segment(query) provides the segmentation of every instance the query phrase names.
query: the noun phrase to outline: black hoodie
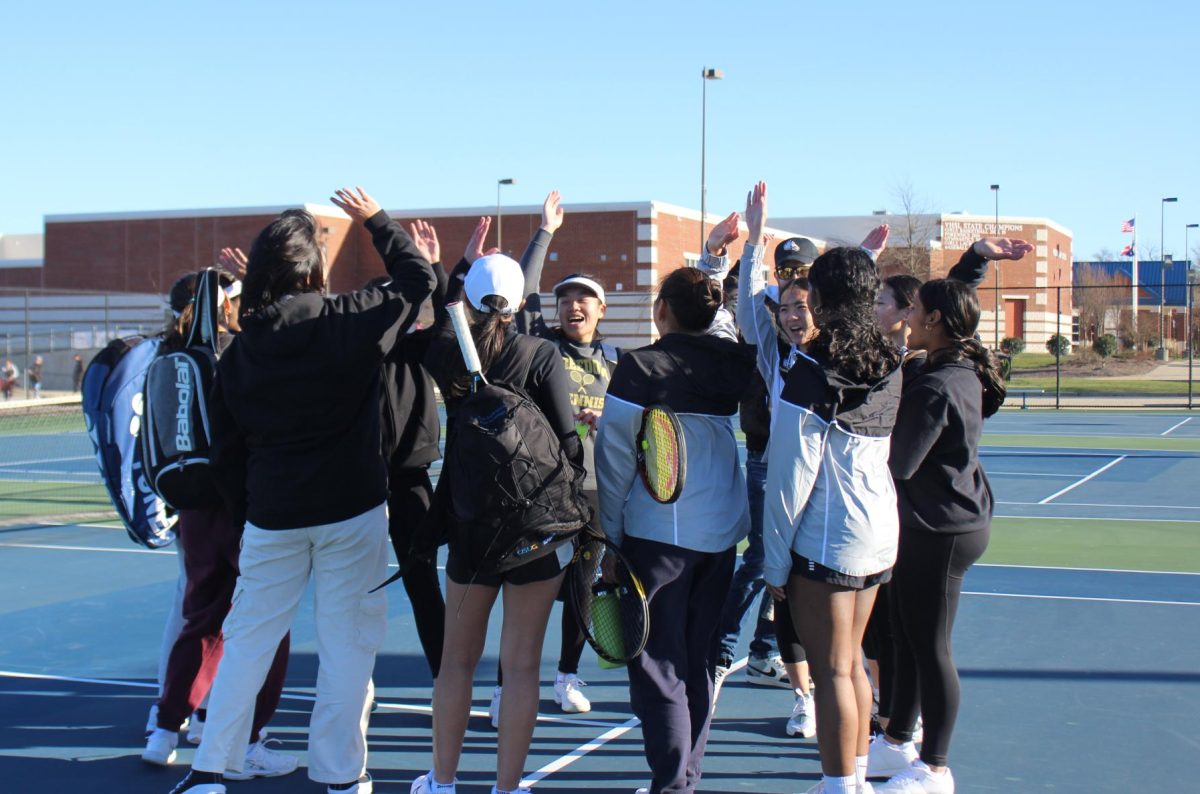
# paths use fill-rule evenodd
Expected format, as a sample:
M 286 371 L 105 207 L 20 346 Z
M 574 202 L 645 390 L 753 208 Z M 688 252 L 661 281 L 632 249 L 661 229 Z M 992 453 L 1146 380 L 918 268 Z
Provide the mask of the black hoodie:
M 415 319 L 422 301 L 432 293 L 435 281 L 430 266 L 401 229 L 400 253 L 388 262 L 389 285 L 331 297 L 309 292 L 288 296 L 241 320 L 242 331 L 219 361 L 212 405 L 213 461 L 236 515 L 243 504 L 247 521 L 263 529 L 303 528 L 342 521 L 381 505 L 387 498 L 387 473 L 380 447 L 380 364 Z M 244 496 L 239 498 L 237 487 L 244 484 Z

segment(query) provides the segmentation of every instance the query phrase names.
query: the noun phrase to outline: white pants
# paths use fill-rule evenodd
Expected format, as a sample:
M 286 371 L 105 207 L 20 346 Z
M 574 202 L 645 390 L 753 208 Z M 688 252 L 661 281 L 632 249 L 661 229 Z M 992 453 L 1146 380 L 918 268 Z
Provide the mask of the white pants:
M 203 739 L 192 764 L 197 771 L 242 770 L 257 695 L 284 634 L 289 630 L 311 572 L 315 578 L 315 616 L 319 664 L 315 703 L 310 722 L 308 754 L 309 777 L 316 782 L 332 784 L 356 781 L 366 770 L 366 734 L 373 687 L 370 676 L 386 630 L 386 596 L 383 590 L 370 594 L 366 591 L 385 581 L 390 551 L 386 504 L 336 524 L 289 530 L 266 530 L 246 524 L 240 557 L 240 571 L 230 612 L 223 625 L 224 653 L 211 693 Z

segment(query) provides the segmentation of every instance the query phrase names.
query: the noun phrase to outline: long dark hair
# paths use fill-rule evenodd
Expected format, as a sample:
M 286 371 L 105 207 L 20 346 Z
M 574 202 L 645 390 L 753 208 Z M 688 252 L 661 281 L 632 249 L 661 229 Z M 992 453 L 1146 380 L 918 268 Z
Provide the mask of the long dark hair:
M 890 289 L 895 300 L 897 307 L 902 309 L 912 307 L 922 282 L 914 276 L 903 274 L 897 274 L 884 279 L 884 287 Z
M 940 311 L 941 322 L 951 346 L 931 353 L 927 359 L 926 368 L 968 360 L 973 364 L 983 389 L 982 415 L 985 419 L 996 413 L 1006 398 L 1006 385 L 995 358 L 975 337 L 980 317 L 980 307 L 975 289 L 962 282 L 951 279 L 937 279 L 924 283 L 919 290 L 920 302 L 925 312 Z
M 178 279 L 173 285 L 168 295 L 168 302 L 173 314 L 173 318 L 166 323 L 161 348 L 164 352 L 183 349 L 194 315 L 194 300 L 198 273 L 188 273 Z M 222 289 L 229 287 L 236 281 L 235 277 L 223 268 L 215 267 L 218 273 L 219 283 Z
M 722 302 L 722 291 L 720 286 L 697 268 L 681 267 L 669 274 L 661 284 L 657 298 L 668 306 L 677 324 L 683 331 L 695 333 L 705 330 L 710 326 Z
M 324 256 L 317 238 L 318 226 L 315 217 L 305 210 L 287 210 L 261 231 L 252 244 L 248 259 L 239 317 L 247 317 L 290 294 L 324 290 L 323 266 Z
M 479 357 L 482 370 L 486 373 L 502 352 L 505 340 L 514 315 L 501 313 L 509 307 L 507 300 L 497 295 L 487 295 L 481 301 L 493 311 L 479 312 L 468 302 L 464 302 L 472 337 Z M 451 399 L 461 398 L 470 391 L 472 379 L 460 352 L 452 329 L 447 328 L 432 344 L 425 363 L 446 398 Z
M 875 264 L 867 254 L 857 247 L 838 247 L 826 251 L 815 260 L 808 274 L 811 308 L 818 331 L 816 338 L 808 346 L 808 354 L 844 377 L 856 383 L 871 383 L 879 380 L 897 367 L 900 361 L 900 353 L 877 327 L 873 311 L 874 303 L 880 284 Z

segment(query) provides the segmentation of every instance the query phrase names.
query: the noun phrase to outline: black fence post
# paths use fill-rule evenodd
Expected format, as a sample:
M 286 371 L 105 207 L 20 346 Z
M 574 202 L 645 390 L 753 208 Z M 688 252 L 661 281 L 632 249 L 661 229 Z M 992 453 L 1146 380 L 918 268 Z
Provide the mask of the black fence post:
M 1055 405 L 1056 411 L 1062 407 L 1060 401 L 1061 395 L 1061 341 L 1062 337 L 1061 332 L 1061 298 L 1062 286 L 1056 287 L 1056 325 L 1055 354 L 1056 383 L 1055 388 Z

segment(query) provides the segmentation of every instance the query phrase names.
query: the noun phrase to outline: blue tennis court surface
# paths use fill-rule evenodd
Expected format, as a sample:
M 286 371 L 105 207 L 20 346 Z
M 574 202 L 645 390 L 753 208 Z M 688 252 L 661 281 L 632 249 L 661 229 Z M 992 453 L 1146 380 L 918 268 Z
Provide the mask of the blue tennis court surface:
M 1138 570 L 1115 555 L 1112 565 L 978 565 L 969 573 L 954 642 L 965 694 L 950 760 L 962 792 L 1097 792 L 1200 790 L 1200 749 L 1193 726 L 1200 704 L 1200 567 L 1185 555 L 1161 571 Z M 161 771 L 140 762 L 146 712 L 153 700 L 161 631 L 178 573 L 174 552 L 140 550 L 112 525 L 24 525 L 0 528 L 0 788 L 0 792 L 167 792 L 181 776 L 194 751 L 182 743 L 176 768 Z M 989 421 L 983 458 L 998 499 L 992 546 L 1003 546 L 1005 526 L 1118 526 L 1135 534 L 1160 525 L 1189 536 L 1200 527 L 1200 446 L 1200 423 L 1183 414 L 1084 413 L 1003 412 Z M 629 713 L 624 671 L 600 669 L 589 651 L 580 670 L 595 709 L 587 715 L 562 715 L 550 698 L 558 646 L 557 615 L 552 618 L 543 659 L 542 713 L 527 766 L 527 782 L 539 791 L 631 792 L 648 781 L 639 728 Z M 751 686 L 735 671 L 722 692 L 699 790 L 707 792 L 792 792 L 806 790 L 820 776 L 815 742 L 787 738 L 783 729 L 792 704 L 789 691 Z M 408 781 L 430 766 L 429 678 L 403 588 L 391 587 L 389 636 L 376 671 L 379 708 L 372 717 L 370 766 L 379 792 L 407 792 Z M 96 482 L 95 465 L 84 434 L 22 435 L 19 443 L 0 443 L 0 481 Z M 304 603 L 297 620 L 285 699 L 269 730 L 285 750 L 303 756 L 316 669 L 316 646 L 310 603 Z M 460 790 L 486 792 L 493 781 L 495 735 L 486 718 L 499 641 L 494 627 L 477 677 L 476 710 L 467 738 Z M 288 778 L 231 784 L 231 792 L 322 792 L 301 770 Z M 1039 554 L 1036 535 L 1026 556 Z

